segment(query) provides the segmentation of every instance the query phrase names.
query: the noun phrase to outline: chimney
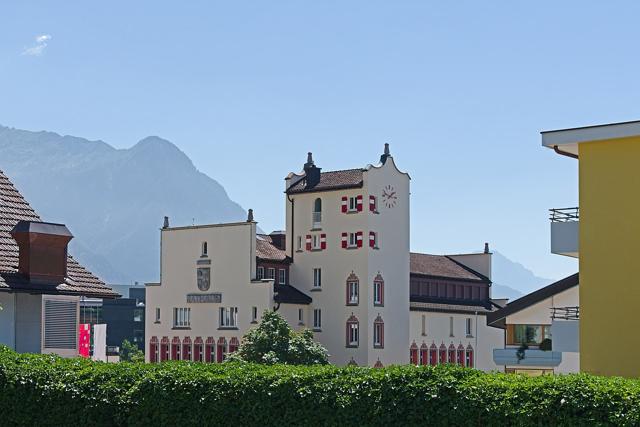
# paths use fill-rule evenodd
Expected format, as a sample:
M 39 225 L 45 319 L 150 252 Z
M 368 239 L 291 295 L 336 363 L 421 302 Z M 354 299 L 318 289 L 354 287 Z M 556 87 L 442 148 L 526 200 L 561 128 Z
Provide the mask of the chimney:
M 248 209 L 248 213 L 247 222 L 253 222 L 254 220 L 253 209 Z
M 168 216 L 164 216 L 163 229 L 165 229 L 169 228 L 169 218 Z
M 316 167 L 313 161 L 311 152 L 308 153 L 307 161 L 304 165 L 305 179 L 305 188 L 313 188 L 319 183 L 320 179 L 321 168 Z
M 19 221 L 11 231 L 11 235 L 17 243 L 19 248 L 19 255 L 18 272 L 26 277 L 32 284 L 48 284 L 57 285 L 64 282 L 67 272 L 67 245 L 73 237 L 65 225 L 61 224 L 27 221 Z
M 385 143 L 384 146 L 384 151 L 380 158 L 380 162 L 383 164 L 385 164 L 388 157 L 390 157 L 389 143 Z
M 484 246 L 484 252 L 485 254 L 489 254 L 490 253 L 489 248 L 489 243 L 485 243 Z
M 284 231 L 274 231 L 268 235 L 271 237 L 271 238 L 273 245 L 282 250 L 286 250 L 286 232 Z

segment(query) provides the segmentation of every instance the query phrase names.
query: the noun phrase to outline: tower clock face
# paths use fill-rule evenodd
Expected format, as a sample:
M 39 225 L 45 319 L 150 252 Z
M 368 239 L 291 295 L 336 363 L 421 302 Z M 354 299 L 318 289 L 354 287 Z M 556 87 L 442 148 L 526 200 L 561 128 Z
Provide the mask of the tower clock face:
M 398 199 L 397 194 L 395 189 L 392 185 L 388 185 L 383 188 L 382 194 L 382 201 L 387 208 L 392 208 L 396 206 Z

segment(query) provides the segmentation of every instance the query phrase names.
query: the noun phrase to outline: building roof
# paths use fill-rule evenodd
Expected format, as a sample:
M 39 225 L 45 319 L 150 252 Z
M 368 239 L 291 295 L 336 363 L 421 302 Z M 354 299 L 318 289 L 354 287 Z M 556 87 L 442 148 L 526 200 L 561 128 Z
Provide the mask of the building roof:
M 120 296 L 93 274 L 82 266 L 69 255 L 67 261 L 67 276 L 64 282 L 54 287 L 50 285 L 35 285 L 29 282 L 26 277 L 18 273 L 19 250 L 16 241 L 12 238 L 10 233 L 13 228 L 20 220 L 41 222 L 40 218 L 18 191 L 4 173 L 0 169 L 0 291 L 34 292 L 39 293 L 69 295 L 88 296 L 104 298 L 113 298 Z
M 319 182 L 311 188 L 305 188 L 305 179 L 303 177 L 289 187 L 286 192 L 290 194 L 309 192 L 315 192 L 354 188 L 361 188 L 363 185 L 363 173 L 364 171 L 361 167 L 356 169 L 352 169 L 322 172 L 321 171 Z
M 307 295 L 294 287 L 290 285 L 282 285 L 274 284 L 274 290 L 277 294 L 275 295 L 274 299 L 276 303 L 295 304 L 304 304 L 306 305 L 312 303 L 312 298 Z
M 266 261 L 284 262 L 288 262 L 289 258 L 286 254 L 285 250 L 281 249 L 274 245 L 271 236 L 263 234 L 256 234 L 256 257 L 261 260 Z
M 458 280 L 486 282 L 491 282 L 488 278 L 445 255 L 435 255 L 416 253 L 410 253 L 410 273 L 419 275 Z
M 443 313 L 482 314 L 488 314 L 494 312 L 500 308 L 491 301 L 486 305 L 470 305 L 451 303 L 445 303 L 423 302 L 417 301 L 412 296 L 410 303 L 410 310 L 415 311 L 441 312 Z
M 501 327 L 504 319 L 508 316 L 518 312 L 544 300 L 571 288 L 579 285 L 579 273 L 574 274 L 526 295 L 511 302 L 501 309 L 487 316 L 487 324 L 492 326 Z

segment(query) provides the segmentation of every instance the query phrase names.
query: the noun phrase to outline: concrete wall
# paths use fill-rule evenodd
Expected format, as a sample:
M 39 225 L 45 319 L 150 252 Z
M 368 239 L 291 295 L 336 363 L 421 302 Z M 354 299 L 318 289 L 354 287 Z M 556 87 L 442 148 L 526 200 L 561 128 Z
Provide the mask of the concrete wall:
M 20 293 L 16 295 L 16 351 L 22 353 L 41 353 L 42 329 L 42 295 L 35 295 Z
M 15 303 L 16 293 L 0 292 L 0 306 L 3 308 L 0 311 L 0 343 L 9 347 L 15 350 Z
M 581 366 L 584 371 L 601 375 L 618 375 L 628 377 L 640 377 L 640 365 L 635 357 L 640 351 L 640 341 L 628 338 L 630 329 L 638 323 L 638 302 L 640 298 L 640 285 L 636 265 L 636 251 L 640 237 L 640 199 L 636 196 L 640 183 L 640 136 L 622 139 L 597 141 L 579 144 L 580 256 L 580 304 L 581 328 L 580 332 Z

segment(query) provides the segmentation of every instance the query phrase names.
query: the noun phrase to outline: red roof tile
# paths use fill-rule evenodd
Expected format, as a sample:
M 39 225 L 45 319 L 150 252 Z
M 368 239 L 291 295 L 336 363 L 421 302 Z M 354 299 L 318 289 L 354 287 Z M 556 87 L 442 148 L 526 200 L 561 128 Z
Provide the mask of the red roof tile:
M 30 284 L 26 278 L 17 272 L 19 251 L 16 241 L 11 237 L 10 232 L 19 220 L 34 221 L 42 221 L 6 176 L 0 169 L 0 290 L 29 291 L 58 294 L 113 298 L 119 295 L 115 292 L 102 281 L 82 266 L 69 255 L 67 262 L 67 277 L 64 282 L 55 287 L 43 285 L 37 286 Z
M 416 253 L 410 253 L 410 273 L 431 276 L 446 278 L 469 280 L 486 281 L 486 278 L 470 269 L 463 266 L 445 255 L 435 255 Z
M 342 170 L 322 172 L 320 175 L 320 181 L 313 188 L 306 188 L 304 178 L 300 179 L 288 188 L 287 193 L 291 194 L 294 193 L 313 192 L 335 190 L 349 188 L 360 188 L 363 184 L 363 169 L 359 168 L 357 169 Z
M 272 261 L 281 262 L 287 260 L 288 258 L 285 251 L 279 248 L 274 245 L 270 236 L 262 234 L 256 234 L 256 256 L 258 259 Z

